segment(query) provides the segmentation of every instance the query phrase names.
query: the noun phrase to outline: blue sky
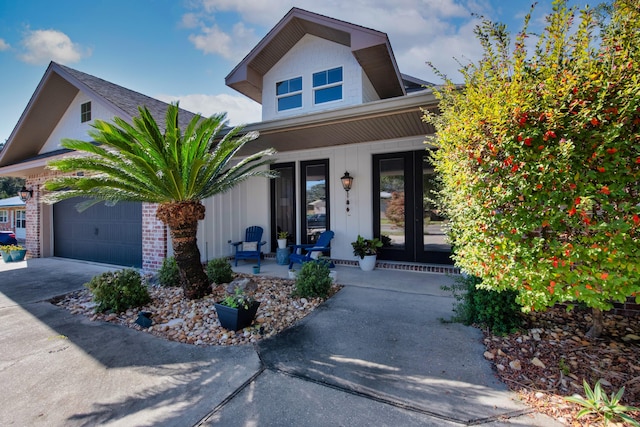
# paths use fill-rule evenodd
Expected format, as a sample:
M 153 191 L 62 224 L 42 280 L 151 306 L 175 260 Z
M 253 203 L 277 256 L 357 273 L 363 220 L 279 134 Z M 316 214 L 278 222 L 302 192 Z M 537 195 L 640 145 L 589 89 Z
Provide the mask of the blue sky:
M 439 81 L 425 64 L 428 60 L 449 76 L 455 77 L 458 63 L 478 59 L 478 45 L 472 31 L 477 22 L 472 13 L 505 23 L 513 34 L 521 28 L 524 16 L 529 10 L 532 0 L 354 0 L 347 2 L 340 0 L 303 0 L 294 2 L 276 0 L 0 0 L 0 142 L 8 139 L 51 60 L 168 102 L 179 99 L 183 108 L 206 115 L 226 111 L 232 125 L 260 121 L 260 105 L 225 86 L 224 77 L 293 6 L 388 33 L 401 72 L 429 81 Z M 540 29 L 551 6 L 551 0 L 539 0 L 531 27 Z M 580 6 L 588 0 L 574 0 L 573 4 Z

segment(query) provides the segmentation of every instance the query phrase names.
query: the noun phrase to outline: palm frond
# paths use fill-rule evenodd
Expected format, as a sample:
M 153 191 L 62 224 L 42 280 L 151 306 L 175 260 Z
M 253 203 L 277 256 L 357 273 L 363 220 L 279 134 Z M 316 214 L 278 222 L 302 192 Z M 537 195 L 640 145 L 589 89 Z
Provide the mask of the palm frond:
M 258 134 L 253 131 L 242 135 L 242 127 L 231 128 L 216 144 L 217 137 L 226 125 L 226 114 L 222 113 L 206 118 L 197 115 L 192 118 L 184 129 L 180 128 L 178 104 L 170 104 L 165 115 L 164 134 L 146 107 L 139 107 L 139 116 L 133 118 L 131 124 L 118 116 L 111 122 L 96 120 L 88 134 L 93 141 L 64 139 L 62 145 L 81 154 L 49 162 L 48 167 L 64 173 L 82 171 L 84 176 L 58 176 L 45 183 L 45 188 L 51 192 L 45 197 L 49 201 L 57 201 L 73 197 L 85 197 L 94 201 L 138 201 L 156 203 L 172 201 L 200 200 L 228 190 L 239 183 L 252 177 L 274 177 L 277 173 L 264 168 L 273 161 L 265 158 L 274 155 L 275 150 L 265 150 L 246 157 L 233 165 L 231 161 L 246 143 L 257 138 Z

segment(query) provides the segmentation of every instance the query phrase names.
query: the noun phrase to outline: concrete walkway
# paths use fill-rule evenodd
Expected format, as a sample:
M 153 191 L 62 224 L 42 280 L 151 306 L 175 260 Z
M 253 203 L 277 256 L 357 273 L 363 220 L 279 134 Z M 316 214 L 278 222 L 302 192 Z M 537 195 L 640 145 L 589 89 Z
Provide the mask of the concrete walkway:
M 48 303 L 47 299 L 82 287 L 92 276 L 108 270 L 108 266 L 50 258 L 0 265 L 0 385 L 0 425 L 92 426 L 97 425 L 150 426 L 222 425 L 227 426 L 315 426 L 338 425 L 363 426 L 412 426 L 507 425 L 540 426 L 560 425 L 551 419 L 531 413 L 496 378 L 484 358 L 480 332 L 458 324 L 442 323 L 440 319 L 450 317 L 453 298 L 439 289 L 441 284 L 453 280 L 445 275 L 382 270 L 365 273 L 354 267 L 338 267 L 338 282 L 346 285 L 344 289 L 292 328 L 253 347 L 198 347 L 166 341 L 122 326 L 91 321 Z M 266 260 L 261 274 L 284 276 L 287 268 Z M 250 271 L 250 264 L 239 266 L 236 271 Z

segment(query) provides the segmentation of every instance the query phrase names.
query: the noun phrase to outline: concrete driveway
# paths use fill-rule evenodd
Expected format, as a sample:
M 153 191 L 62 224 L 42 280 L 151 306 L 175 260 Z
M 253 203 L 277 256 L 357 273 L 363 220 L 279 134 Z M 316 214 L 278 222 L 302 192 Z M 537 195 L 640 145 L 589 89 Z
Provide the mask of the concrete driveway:
M 0 385 L 0 425 L 88 426 L 93 425 L 156 426 L 222 425 L 227 426 L 275 425 L 280 426 L 370 425 L 435 426 L 480 425 L 557 425 L 553 420 L 534 414 L 516 400 L 495 377 L 483 357 L 479 331 L 462 325 L 441 323 L 440 319 L 450 317 L 452 299 L 438 288 L 451 278 L 434 274 L 377 270 L 367 273 L 346 266 L 339 270 L 339 281 L 348 286 L 291 329 L 254 347 L 199 347 L 174 343 L 118 325 L 90 321 L 51 304 L 45 300 L 79 288 L 93 276 L 111 267 L 51 258 L 28 260 L 22 265 L 0 265 Z

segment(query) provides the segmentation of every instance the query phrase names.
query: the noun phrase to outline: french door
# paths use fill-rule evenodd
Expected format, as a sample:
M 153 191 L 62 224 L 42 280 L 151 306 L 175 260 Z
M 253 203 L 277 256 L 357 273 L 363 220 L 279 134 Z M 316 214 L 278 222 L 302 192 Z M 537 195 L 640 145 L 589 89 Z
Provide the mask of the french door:
M 300 198 L 296 198 L 296 164 L 292 162 L 271 165 L 271 169 L 279 171 L 279 177 L 270 180 L 271 192 L 271 230 L 272 252 L 276 251 L 276 239 L 279 232 L 285 231 L 289 234 L 288 243 L 294 243 L 298 241 L 298 230 L 295 217 L 299 218 L 300 243 L 305 244 L 314 244 L 322 232 L 330 229 L 330 213 L 328 180 L 329 168 L 329 160 L 300 161 L 299 178 Z
M 295 208 L 296 204 L 295 189 L 295 163 L 272 164 L 271 169 L 278 171 L 280 176 L 270 180 L 271 194 L 271 251 L 275 253 L 277 245 L 277 234 L 280 232 L 288 232 L 288 244 L 296 243 L 296 223 Z
M 300 216 L 302 234 L 301 239 L 302 244 L 311 244 L 315 243 L 322 232 L 330 229 L 330 215 L 328 178 L 329 172 L 329 160 L 316 160 L 314 161 L 305 161 L 300 163 L 301 183 L 301 197 Z
M 446 218 L 441 217 L 433 201 L 436 182 L 434 170 L 430 162 L 429 155 L 425 150 L 418 151 L 373 155 L 373 174 L 374 208 L 373 213 L 374 235 L 387 241 L 388 245 L 383 248 L 379 255 L 379 259 L 442 264 L 451 264 L 451 248 L 446 239 Z

